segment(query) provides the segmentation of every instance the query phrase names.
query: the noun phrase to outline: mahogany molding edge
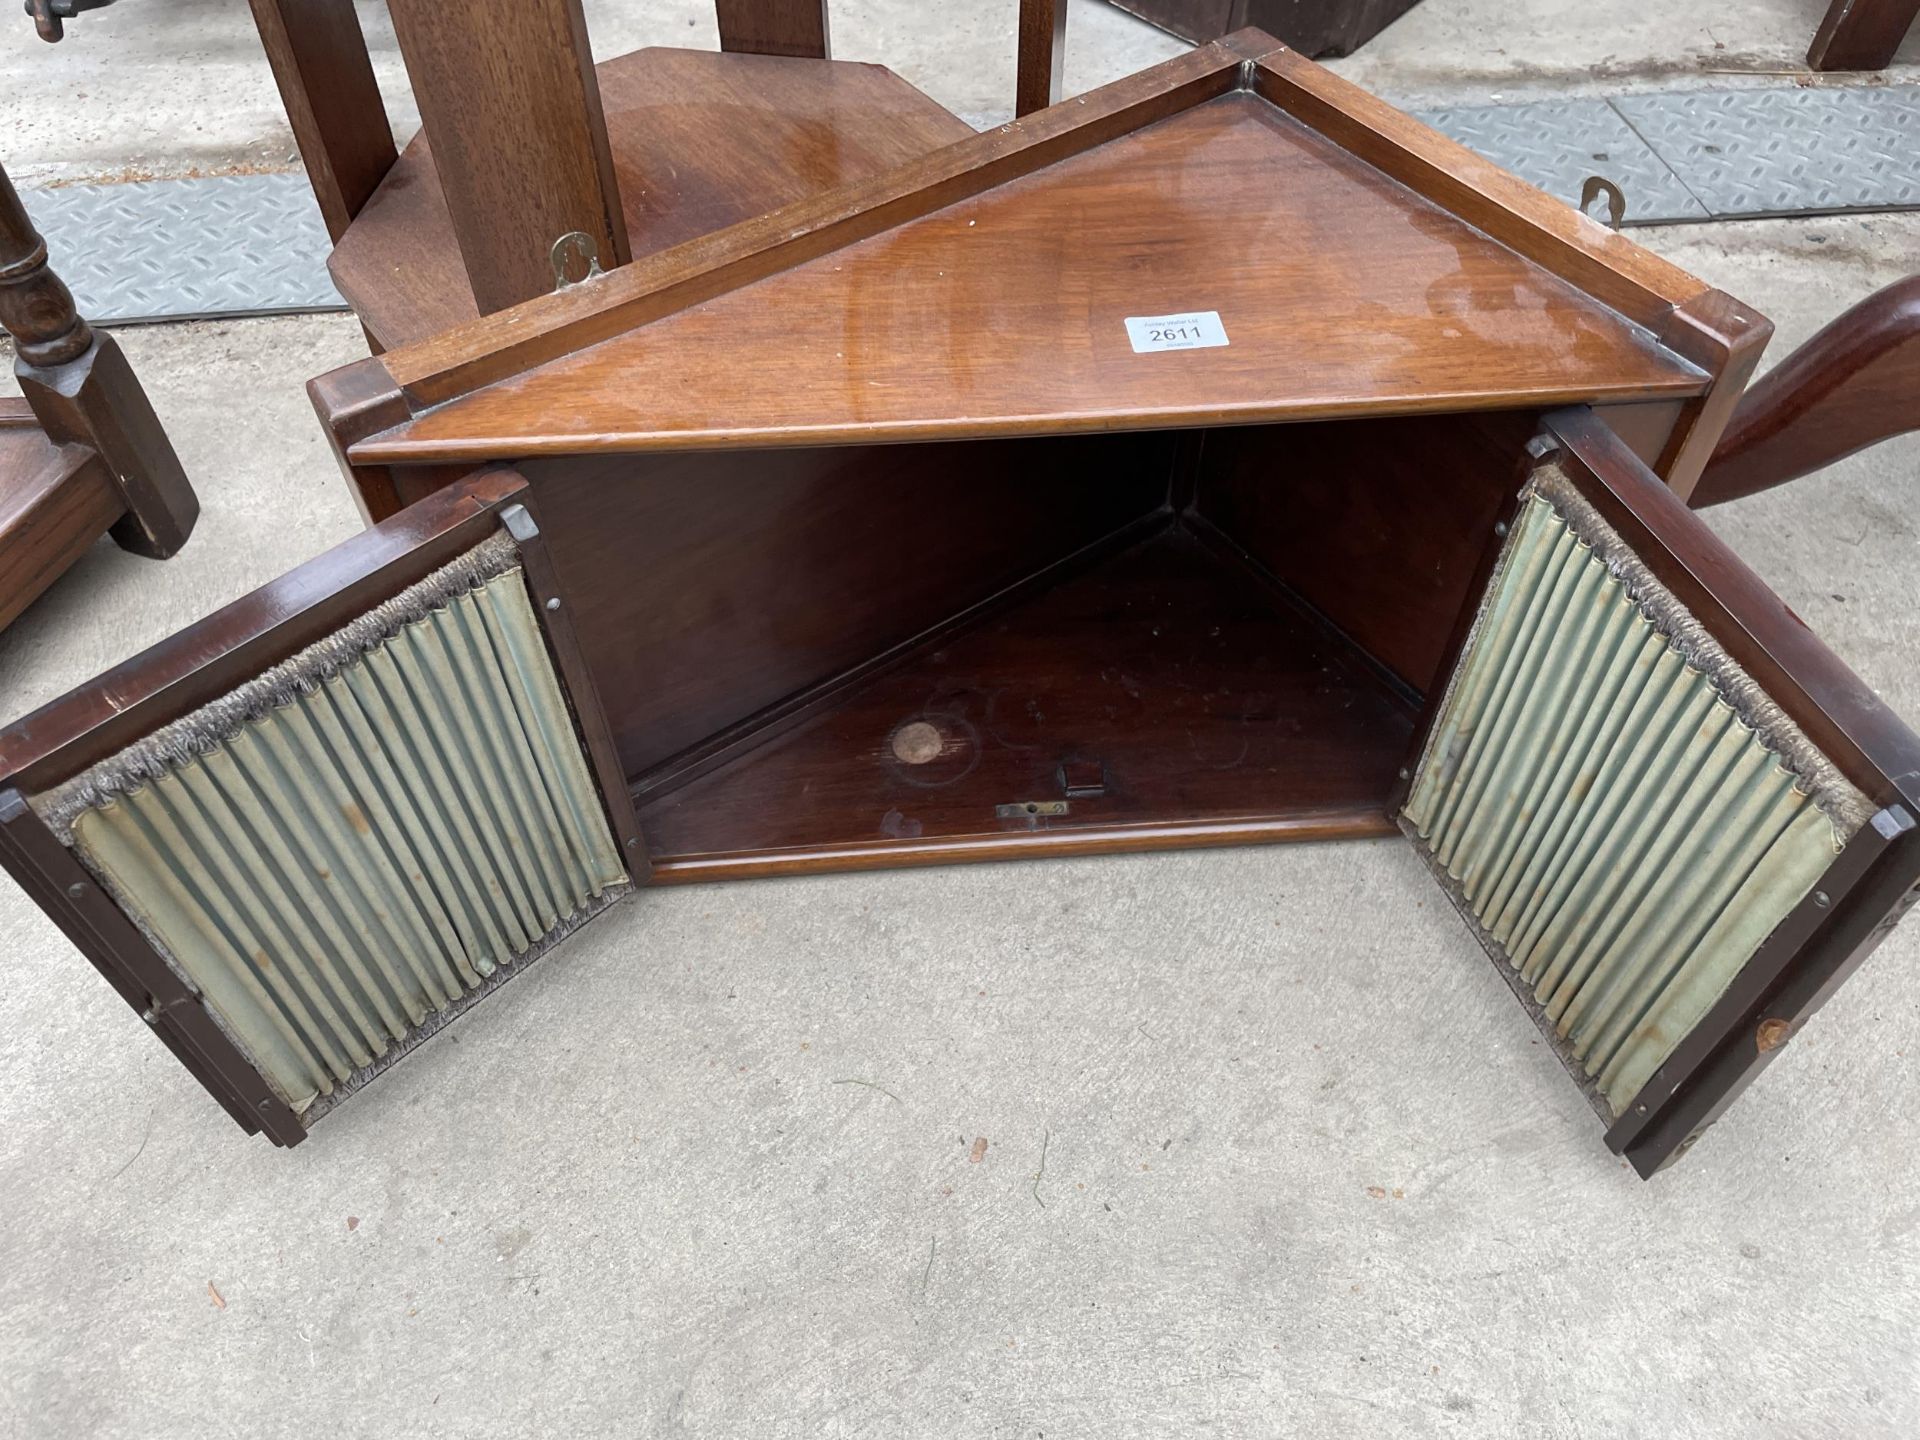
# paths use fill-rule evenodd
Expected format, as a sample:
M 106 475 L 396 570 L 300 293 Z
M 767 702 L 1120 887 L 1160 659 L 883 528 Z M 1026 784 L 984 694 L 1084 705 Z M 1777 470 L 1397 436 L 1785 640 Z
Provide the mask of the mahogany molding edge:
M 1015 831 L 912 841 L 890 841 L 797 849 L 653 857 L 652 884 L 674 884 L 822 873 L 838 873 L 1036 858 L 1132 853 L 1171 849 L 1208 848 L 1260 843 L 1380 838 L 1400 834 L 1397 825 L 1382 807 L 1370 806 L 1286 814 L 1262 819 L 1150 822 L 1074 830 Z
M 1282 46 L 1250 63 L 1254 93 L 1442 209 L 1641 325 L 1658 332 L 1674 311 L 1710 291 L 1705 283 L 1343 78 Z
M 351 477 L 371 494 L 386 477 L 434 466 L 443 472 L 455 467 L 564 456 L 695 452 L 1089 434 L 1407 416 L 1553 408 L 1573 404 L 1627 405 L 1666 402 L 1696 407 L 1707 379 L 1678 378 L 1658 384 L 1593 384 L 1484 391 L 1429 391 L 1413 401 L 1369 397 L 1214 406 L 1058 411 L 1042 417 L 946 417 L 906 423 L 851 421 L 830 424 L 636 435 L 466 436 L 451 439 L 411 437 L 405 424 L 352 443 L 346 451 Z
M 1707 392 L 1685 407 L 1653 468 L 1682 500 L 1689 498 L 1711 459 L 1772 334 L 1773 323 L 1726 293 L 1711 289 L 1678 307 L 1659 333 L 1663 343 L 1714 376 Z

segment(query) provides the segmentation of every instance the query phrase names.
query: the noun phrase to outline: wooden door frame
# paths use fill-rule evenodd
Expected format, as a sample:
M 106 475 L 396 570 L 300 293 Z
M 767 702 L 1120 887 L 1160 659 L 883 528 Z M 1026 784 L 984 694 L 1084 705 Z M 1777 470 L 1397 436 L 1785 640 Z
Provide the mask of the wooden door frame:
M 1751 569 L 1586 406 L 1545 415 L 1460 612 L 1441 673 L 1452 674 L 1466 652 L 1490 577 L 1528 476 L 1538 467 L 1556 466 L 1658 580 L 1878 811 L 1837 857 L 1821 881 L 1776 928 L 1698 1025 L 1684 1038 L 1607 1130 L 1605 1141 L 1645 1178 L 1680 1156 L 1875 947 L 1920 895 L 1920 738 L 1811 632 Z M 1436 684 L 1388 803 L 1400 815 L 1446 693 Z M 1512 967 L 1496 954 L 1494 963 L 1584 1092 L 1590 1084 Z
M 648 878 L 646 849 L 593 680 L 584 665 L 562 589 L 533 514 L 531 488 L 518 473 L 500 468 L 475 474 L 341 544 L 0 731 L 0 863 L 241 1126 L 289 1147 L 307 1134 L 299 1115 L 278 1096 L 188 984 L 31 806 L 30 801 L 165 725 L 181 718 L 306 648 L 504 528 L 516 542 L 535 608 L 580 731 L 611 830 L 636 884 Z

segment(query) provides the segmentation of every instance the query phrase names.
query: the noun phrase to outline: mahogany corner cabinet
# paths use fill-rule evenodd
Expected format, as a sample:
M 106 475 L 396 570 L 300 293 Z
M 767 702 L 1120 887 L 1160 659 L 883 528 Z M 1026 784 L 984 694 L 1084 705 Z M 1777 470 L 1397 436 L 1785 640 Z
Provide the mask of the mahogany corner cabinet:
M 285 1146 L 405 1052 L 615 900 L 653 884 L 940 862 L 1404 833 L 1604 1121 L 1606 1144 L 1648 1175 L 1685 1149 L 1889 928 L 1920 881 L 1920 744 L 1684 504 L 1770 327 L 1757 315 L 1255 33 L 1246 33 L 835 191 L 320 378 L 312 390 L 373 524 L 366 532 L 11 727 L 0 739 L 0 860 L 238 1122 Z

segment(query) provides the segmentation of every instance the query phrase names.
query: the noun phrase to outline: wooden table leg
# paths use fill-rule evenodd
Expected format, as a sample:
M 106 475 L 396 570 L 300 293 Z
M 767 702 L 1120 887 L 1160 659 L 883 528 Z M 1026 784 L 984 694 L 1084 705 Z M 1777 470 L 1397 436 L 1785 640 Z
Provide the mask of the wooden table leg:
M 721 47 L 724 51 L 819 59 L 830 59 L 829 0 L 716 0 L 716 13 Z
M 609 269 L 630 260 L 630 247 L 580 0 L 390 0 L 389 8 L 478 308 L 484 316 L 555 289 L 550 253 L 555 242 L 569 232 L 584 232 L 594 241 L 601 266 Z
M 1057 103 L 1062 96 L 1062 87 L 1068 0 L 1021 0 L 1019 15 L 1015 115 L 1021 116 Z
M 398 157 L 353 0 L 250 0 L 255 21 L 330 238 L 337 242 Z
M 1815 36 L 1808 57 L 1808 65 L 1817 71 L 1882 70 L 1888 66 L 1920 11 L 1920 0 L 1833 0 Z

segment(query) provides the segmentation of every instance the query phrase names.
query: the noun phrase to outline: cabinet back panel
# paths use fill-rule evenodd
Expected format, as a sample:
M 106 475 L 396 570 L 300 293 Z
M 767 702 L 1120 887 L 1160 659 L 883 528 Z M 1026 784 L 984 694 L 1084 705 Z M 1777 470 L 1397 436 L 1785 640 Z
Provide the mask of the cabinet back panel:
M 1504 497 L 1517 488 L 1517 461 L 1537 422 L 1531 413 L 1519 412 L 1214 429 L 1204 439 L 1194 510 L 1321 613 L 1350 639 L 1419 692 L 1429 691 Z
M 1166 504 L 1176 436 L 1156 434 L 558 459 L 524 465 L 587 662 L 605 705 L 626 774 L 633 778 L 789 697 L 860 666 Z

